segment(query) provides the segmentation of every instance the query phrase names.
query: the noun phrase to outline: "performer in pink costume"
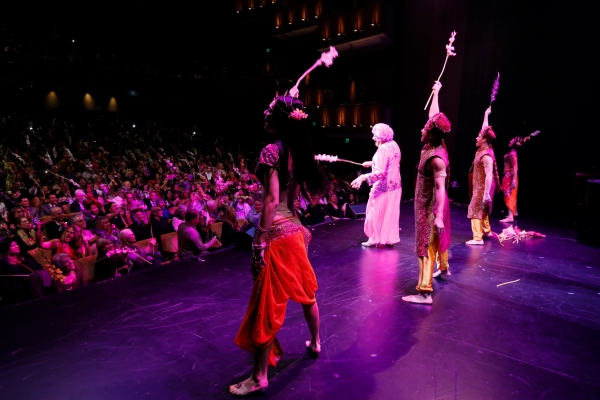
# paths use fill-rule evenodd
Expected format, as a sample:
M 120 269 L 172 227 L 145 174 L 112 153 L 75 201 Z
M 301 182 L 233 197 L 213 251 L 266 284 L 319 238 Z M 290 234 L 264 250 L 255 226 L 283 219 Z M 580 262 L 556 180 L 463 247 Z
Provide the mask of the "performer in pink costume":
M 450 275 L 448 260 L 448 251 L 450 244 L 450 220 L 449 203 L 446 189 L 449 181 L 449 159 L 443 138 L 450 132 L 451 126 L 450 122 L 444 114 L 439 112 L 438 95 L 442 86 L 440 82 L 436 81 L 433 87 L 433 97 L 429 112 L 429 119 L 422 131 L 421 141 L 425 144 L 421 152 L 421 156 L 416 172 L 417 176 L 414 201 L 415 213 L 416 243 L 415 252 L 418 257 L 419 273 L 419 280 L 416 288 L 420 294 L 402 297 L 404 301 L 422 304 L 432 304 L 432 278 L 444 275 Z M 437 260 L 438 270 L 434 275 L 434 265 Z
M 371 161 L 363 163 L 363 166 L 373 168 L 371 173 L 361 175 L 350 184 L 357 190 L 365 180 L 372 187 L 367 205 L 364 231 L 369 239 L 361 245 L 366 247 L 391 246 L 400 241 L 399 234 L 399 223 L 400 203 L 402 191 L 401 185 L 400 166 L 401 153 L 398 144 L 393 140 L 394 134 L 392 128 L 385 124 L 379 123 L 372 128 L 374 142 L 378 148 Z
M 491 106 L 485 112 L 482 128 L 476 140 L 477 151 L 471 168 L 472 174 L 472 191 L 471 200 L 468 209 L 468 216 L 471 220 L 471 224 L 473 233 L 473 239 L 466 242 L 466 244 L 473 245 L 482 245 L 484 236 L 489 237 L 493 236 L 489 221 L 489 216 L 492 210 L 493 197 L 496 190 L 500 188 L 500 185 L 495 157 L 492 144 L 496 136 L 488 122 L 489 115 L 491 112 Z

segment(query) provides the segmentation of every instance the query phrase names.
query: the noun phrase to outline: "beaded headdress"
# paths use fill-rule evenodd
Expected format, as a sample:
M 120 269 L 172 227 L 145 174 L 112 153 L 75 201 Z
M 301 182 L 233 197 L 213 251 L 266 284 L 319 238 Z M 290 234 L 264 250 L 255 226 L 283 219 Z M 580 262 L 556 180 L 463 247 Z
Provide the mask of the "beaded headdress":
M 436 127 L 445 133 L 449 133 L 451 129 L 451 124 L 447 117 L 442 112 L 436 114 L 429 119 L 425 125 L 424 130 L 429 131 Z

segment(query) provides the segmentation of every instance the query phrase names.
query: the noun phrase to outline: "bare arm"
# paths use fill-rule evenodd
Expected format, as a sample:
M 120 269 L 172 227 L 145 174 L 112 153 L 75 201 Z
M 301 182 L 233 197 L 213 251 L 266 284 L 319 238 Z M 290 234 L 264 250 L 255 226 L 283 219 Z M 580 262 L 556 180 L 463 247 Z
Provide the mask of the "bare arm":
M 434 224 L 435 233 L 439 235 L 443 233 L 444 228 L 443 217 L 446 194 L 445 182 L 447 175 L 445 162 L 436 156 L 431 162 L 434 174 L 435 192 L 435 198 L 436 206 L 434 211 L 435 215 Z
M 429 112 L 429 118 L 433 118 L 432 117 L 440 112 L 438 95 L 442 85 L 439 81 L 435 81 L 435 82 L 432 88 L 433 90 L 433 96 L 430 107 Z
M 485 182 L 484 195 L 483 199 L 484 203 L 491 201 L 490 193 L 491 185 L 493 181 L 493 162 L 492 158 L 488 155 L 484 155 L 481 159 L 484 167 L 485 175 Z
M 265 181 L 266 183 L 264 188 L 263 203 L 263 207 L 258 226 L 260 234 L 256 236 L 255 235 L 254 244 L 264 246 L 268 232 L 273 222 L 279 203 L 279 185 L 278 174 L 275 169 L 268 169 L 265 173 Z
M 491 114 L 491 106 L 487 108 L 484 114 L 484 119 L 482 125 L 482 129 L 483 129 L 490 125 L 489 124 L 488 120 L 489 118 L 489 114 Z
M 259 233 L 254 237 L 253 246 L 253 250 L 252 275 L 255 280 L 263 267 L 267 266 L 264 258 L 264 254 L 266 246 L 266 239 L 274 219 L 279 203 L 279 183 L 277 170 L 270 168 L 265 173 L 265 183 L 263 199 L 263 207 L 257 228 Z
M 43 249 L 49 250 L 52 249 L 58 245 L 59 241 L 59 239 L 53 239 L 49 241 L 41 241 L 39 247 Z

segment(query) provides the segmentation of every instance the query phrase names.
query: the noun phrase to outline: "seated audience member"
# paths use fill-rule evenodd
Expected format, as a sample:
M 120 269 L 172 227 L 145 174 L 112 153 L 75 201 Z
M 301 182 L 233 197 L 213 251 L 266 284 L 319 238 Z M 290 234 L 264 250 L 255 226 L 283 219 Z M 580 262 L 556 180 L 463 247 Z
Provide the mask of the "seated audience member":
M 330 216 L 332 219 L 336 219 L 343 218 L 343 212 L 339 206 L 338 207 L 337 199 L 337 195 L 333 193 L 331 193 L 329 197 L 329 200 L 326 206 L 326 215 Z
M 307 211 L 306 216 L 310 225 L 313 225 L 324 222 L 326 214 L 326 210 L 325 205 L 321 203 L 319 198 L 315 196 L 312 199 L 311 204 L 307 207 Z
M 147 209 L 151 209 L 159 205 L 158 203 L 159 197 L 158 193 L 154 191 L 153 191 L 149 193 L 149 198 L 145 198 L 144 201 L 145 206 L 146 204 Z
M 71 191 L 67 182 L 63 181 L 60 185 L 60 189 L 56 192 L 57 199 L 60 206 L 70 204 L 72 201 L 72 195 Z
M 116 270 L 127 271 L 129 267 L 129 265 L 124 256 L 120 253 L 110 253 L 116 248 L 113 242 L 107 239 L 100 238 L 97 242 L 97 249 L 98 253 L 95 265 L 94 282 L 104 281 L 105 280 L 116 276 Z
M 125 229 L 128 225 L 125 218 L 125 213 L 121 206 L 120 201 L 114 201 L 109 204 L 109 212 L 106 217 L 109 219 L 110 223 L 120 230 Z
M 5 220 L 0 219 L 0 241 L 5 239 L 11 236 L 9 231 L 8 226 Z
M 200 236 L 196 228 L 199 222 L 199 213 L 195 210 L 188 210 L 185 215 L 185 222 L 179 225 L 177 233 L 178 241 L 178 249 L 179 258 L 182 259 L 196 258 L 204 251 L 205 251 L 218 241 L 216 237 L 214 237 L 205 244 L 200 240 Z
M 256 194 L 254 198 L 254 202 L 253 206 L 247 215 L 247 220 L 248 224 L 253 225 L 251 226 L 257 227 L 259 222 L 262 210 L 262 196 L 256 196 Z
M 298 218 L 302 225 L 310 225 L 309 220 L 307 216 L 307 211 L 301 207 L 301 202 L 297 197 L 294 201 L 294 210 L 293 210 L 297 218 Z
M 39 214 L 41 219 L 41 217 L 52 215 L 51 214 L 51 209 L 59 206 L 56 194 L 50 193 L 45 199 L 45 203 L 41 205 Z
M 46 238 L 50 240 L 55 239 L 59 239 L 66 228 L 67 227 L 66 218 L 61 207 L 52 207 L 50 216 L 53 218 L 43 224 Z
M 132 211 L 132 217 L 133 223 L 127 227 L 134 233 L 137 242 L 139 241 L 151 238 L 150 226 L 147 221 L 146 213 L 139 208 Z
M 105 216 L 103 209 L 99 205 L 95 203 L 91 203 L 88 207 L 84 213 L 84 217 L 86 222 L 87 229 L 91 230 L 95 229 L 97 223 L 97 219 L 101 216 Z
M 69 207 L 69 213 L 83 212 L 85 209 L 87 195 L 86 194 L 83 190 L 79 189 L 78 189 L 76 190 L 75 191 L 75 200 L 71 203 Z
M 235 211 L 232 207 L 225 206 L 223 211 L 222 220 L 222 231 L 220 241 L 224 247 L 228 246 L 233 243 L 236 236 L 237 228 L 237 223 Z
M 50 277 L 34 259 L 25 252 L 26 256 L 21 255 L 21 251 L 17 242 L 11 239 L 5 239 L 0 244 L 0 307 L 10 305 L 44 296 L 44 280 L 50 287 Z
M 161 264 L 162 260 L 160 253 L 154 251 L 157 245 L 157 241 L 155 238 L 151 238 L 145 249 L 140 249 L 133 244 L 137 241 L 133 232 L 129 229 L 124 229 L 119 233 L 120 245 L 126 247 L 132 251 L 126 255 L 126 258 L 129 263 L 130 267 L 128 272 L 140 270 L 152 266 L 157 266 Z
M 185 221 L 185 214 L 187 210 L 187 209 L 186 205 L 183 204 L 179 205 L 172 220 L 172 226 L 175 232 L 178 229 L 179 225 Z
M 124 194 L 125 198 L 125 201 L 123 205 L 127 213 L 128 210 L 132 214 L 136 209 L 141 209 L 139 210 L 145 211 L 146 207 L 143 201 L 135 199 L 134 193 L 132 192 L 128 192 Z
M 206 202 L 205 213 L 202 214 L 204 214 L 207 220 L 212 220 L 216 222 L 220 222 L 221 220 L 221 214 L 218 209 L 218 205 L 216 201 L 214 200 L 209 200 Z
M 20 207 L 17 206 L 10 209 L 8 213 L 6 218 L 9 229 L 14 233 L 17 228 L 19 223 L 20 223 L 20 218 L 24 216 L 24 210 Z
M 201 239 L 202 243 L 205 243 L 210 240 L 213 236 L 213 235 L 209 228 L 209 224 L 208 224 L 204 215 L 200 214 L 199 217 L 199 221 L 197 226 L 196 227 Z
M 348 201 L 342 205 L 342 208 L 341 208 L 344 215 L 345 217 L 347 214 L 347 210 L 349 206 L 349 205 L 353 205 L 357 203 L 355 194 L 352 192 L 350 192 L 348 196 Z
M 242 219 L 247 220 L 248 213 L 251 211 L 251 208 L 249 204 L 248 205 L 248 200 L 246 196 L 242 196 L 238 198 L 237 203 L 235 207 L 235 218 L 238 219 Z
M 150 220 L 152 236 L 156 238 L 160 238 L 163 235 L 174 231 L 171 225 L 169 220 L 163 216 L 163 210 L 160 206 L 156 206 L 151 209 Z M 162 244 L 160 240 L 158 243 L 159 250 L 162 252 Z
M 57 279 L 53 279 L 52 283 L 57 292 L 63 292 L 84 285 L 83 274 L 76 270 L 73 258 L 71 258 L 67 253 L 58 253 L 52 257 L 52 263 L 53 267 L 60 271 L 65 280 Z
M 30 202 L 28 197 L 23 196 L 19 199 L 18 206 L 22 208 L 24 211 L 24 216 L 30 219 L 31 220 L 38 218 L 38 210 L 34 207 L 30 206 Z
M 117 244 L 119 240 L 118 237 L 120 230 L 116 229 L 110 222 L 107 216 L 102 216 L 97 219 L 96 227 L 93 232 L 99 237 L 110 240 L 113 244 Z
M 166 206 L 166 204 L 165 200 L 161 199 L 159 199 L 158 204 L 160 208 L 161 208 L 163 213 L 162 216 L 168 220 L 172 219 L 173 215 L 171 214 L 169 210 Z
M 79 259 L 91 255 L 91 253 L 88 241 L 83 237 L 82 230 L 76 226 L 70 226 L 65 229 L 58 242 L 55 242 L 55 245 L 57 254 L 62 253 L 68 254 L 73 260 Z
M 29 219 L 25 217 L 21 217 L 19 220 L 16 231 L 15 238 L 24 257 L 26 252 L 39 248 L 51 250 L 55 245 L 56 240 L 46 241 L 39 240 L 38 238 L 41 238 L 41 233 L 40 229 L 41 223 L 36 224 L 38 231 L 32 228 L 32 224 Z M 40 243 L 38 247 L 38 239 Z
M 175 196 L 175 194 L 173 190 L 168 190 L 165 195 L 165 204 L 167 208 L 176 207 L 179 205 L 179 198 Z

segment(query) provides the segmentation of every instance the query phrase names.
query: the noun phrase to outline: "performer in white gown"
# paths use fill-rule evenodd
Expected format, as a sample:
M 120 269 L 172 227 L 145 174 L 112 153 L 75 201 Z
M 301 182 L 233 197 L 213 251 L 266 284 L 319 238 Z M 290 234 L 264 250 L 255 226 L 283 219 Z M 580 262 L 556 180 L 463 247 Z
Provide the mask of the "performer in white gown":
M 366 247 L 380 247 L 385 245 L 390 246 L 400 241 L 399 234 L 399 223 L 400 205 L 402 190 L 401 186 L 400 165 L 401 154 L 399 146 L 393 139 L 394 135 L 393 130 L 387 124 L 379 123 L 373 127 L 373 139 L 378 148 L 371 162 L 362 163 L 364 167 L 372 167 L 372 172 L 358 177 L 351 184 L 353 188 L 359 188 L 364 181 L 372 186 L 367 205 L 364 231 L 369 239 L 361 244 Z

